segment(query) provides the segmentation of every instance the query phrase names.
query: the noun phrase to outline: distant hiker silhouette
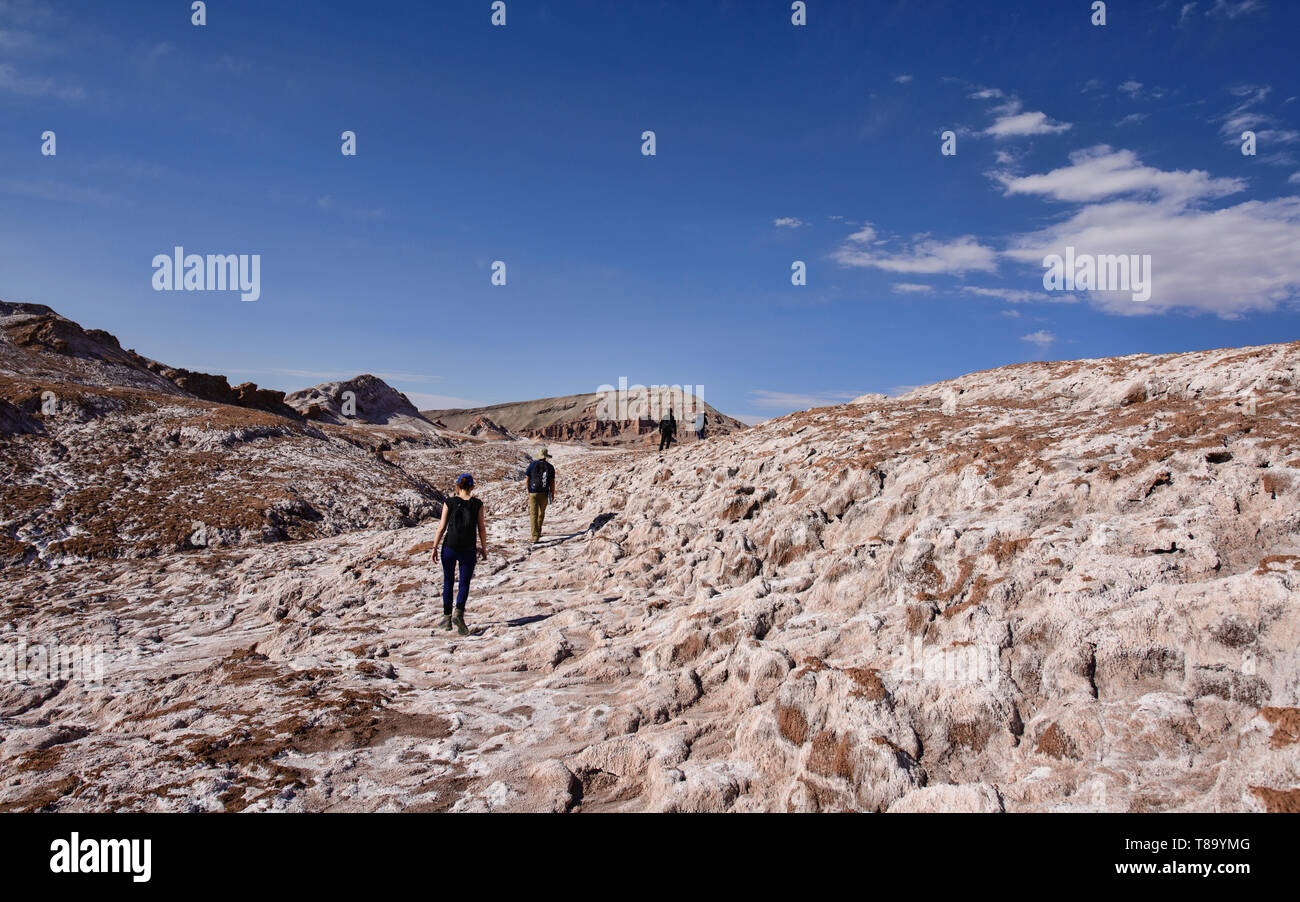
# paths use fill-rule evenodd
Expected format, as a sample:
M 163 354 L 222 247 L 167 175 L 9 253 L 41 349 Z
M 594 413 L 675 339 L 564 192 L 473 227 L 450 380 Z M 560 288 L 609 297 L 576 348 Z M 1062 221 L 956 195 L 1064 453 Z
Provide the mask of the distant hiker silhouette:
M 706 412 L 701 411 L 696 417 L 695 424 L 696 435 L 698 440 L 703 440 L 706 438 L 707 416 Z
M 529 498 L 529 511 L 532 543 L 540 542 L 546 510 L 549 502 L 553 500 L 555 489 L 555 468 L 547 461 L 550 456 L 547 448 L 542 447 L 536 453 L 525 474 L 526 485 Z
M 460 635 L 469 635 L 464 617 L 469 588 L 478 557 L 487 555 L 486 526 L 482 500 L 472 497 L 474 482 L 472 475 L 467 473 L 459 476 L 456 483 L 456 494 L 444 503 L 432 554 L 435 564 L 441 559 L 444 579 L 442 596 L 444 616 L 440 626 L 447 631 L 455 627 Z M 459 578 L 453 614 L 453 586 L 458 568 Z M 480 546 L 477 554 L 475 547 L 476 533 Z
M 677 422 L 674 416 L 672 408 L 670 408 L 667 417 L 663 418 L 659 423 L 660 441 L 659 450 L 662 451 L 666 448 L 670 447 L 672 441 L 676 438 L 677 428 Z

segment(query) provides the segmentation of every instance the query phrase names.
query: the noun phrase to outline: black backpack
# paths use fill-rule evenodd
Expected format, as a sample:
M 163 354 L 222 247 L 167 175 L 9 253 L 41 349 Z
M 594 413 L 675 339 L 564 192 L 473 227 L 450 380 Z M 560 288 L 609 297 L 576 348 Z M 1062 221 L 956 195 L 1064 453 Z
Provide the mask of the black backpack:
M 529 471 L 528 488 L 529 493 L 548 493 L 553 489 L 554 475 L 554 467 L 544 460 L 537 460 Z
M 459 551 L 471 551 L 475 548 L 478 522 L 478 513 L 482 503 L 477 497 L 466 500 L 457 497 L 450 497 L 446 503 L 448 510 L 448 525 L 443 544 Z

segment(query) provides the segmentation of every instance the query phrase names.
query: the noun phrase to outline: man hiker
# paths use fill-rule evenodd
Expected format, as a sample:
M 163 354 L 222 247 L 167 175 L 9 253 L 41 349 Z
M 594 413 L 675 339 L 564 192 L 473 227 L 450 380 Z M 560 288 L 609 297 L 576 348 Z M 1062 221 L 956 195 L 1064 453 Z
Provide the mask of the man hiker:
M 471 580 L 478 558 L 487 555 L 486 524 L 482 501 L 472 496 L 474 481 L 471 474 L 466 473 L 459 476 L 456 482 L 456 494 L 445 501 L 432 553 L 433 562 L 441 560 L 444 578 L 443 589 L 443 604 L 444 616 L 440 626 L 447 631 L 455 627 L 460 635 L 468 635 L 469 631 L 463 619 Z M 458 569 L 459 583 L 456 587 L 455 610 L 453 615 L 453 588 Z M 475 547 L 476 534 L 480 547 L 477 553 Z
M 662 451 L 669 447 L 676 436 L 677 428 L 677 422 L 674 416 L 671 406 L 666 417 L 659 422 L 660 440 L 659 451 Z
M 707 416 L 706 412 L 701 411 L 697 416 L 695 421 L 697 440 L 703 440 L 706 438 Z
M 525 476 L 529 498 L 529 512 L 532 540 L 534 544 L 540 542 L 547 505 L 554 498 L 555 486 L 555 469 L 547 460 L 550 456 L 547 448 L 543 447 L 537 451 L 527 469 Z

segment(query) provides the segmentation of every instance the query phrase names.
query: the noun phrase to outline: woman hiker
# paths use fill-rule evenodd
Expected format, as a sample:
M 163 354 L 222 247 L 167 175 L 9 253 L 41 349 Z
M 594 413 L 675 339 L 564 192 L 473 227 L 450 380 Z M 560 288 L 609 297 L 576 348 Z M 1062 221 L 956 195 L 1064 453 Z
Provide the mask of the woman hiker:
M 478 557 L 487 555 L 486 528 L 484 510 L 480 499 L 472 497 L 474 482 L 472 475 L 467 473 L 459 476 L 456 482 L 456 494 L 444 503 L 432 554 L 433 562 L 438 563 L 440 553 L 444 577 L 443 590 L 443 602 L 444 616 L 440 626 L 448 631 L 455 627 L 460 635 L 468 635 L 469 631 L 464 620 L 464 615 L 470 584 Z M 453 584 L 458 568 L 459 580 L 453 614 Z M 480 548 L 476 554 L 475 544 L 476 532 Z

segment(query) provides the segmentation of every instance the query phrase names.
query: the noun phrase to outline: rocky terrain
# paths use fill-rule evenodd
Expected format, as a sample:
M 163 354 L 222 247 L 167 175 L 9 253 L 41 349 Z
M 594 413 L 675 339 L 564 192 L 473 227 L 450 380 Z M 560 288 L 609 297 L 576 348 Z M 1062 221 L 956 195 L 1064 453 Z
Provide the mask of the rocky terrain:
M 379 523 L 287 541 L 161 550 L 147 560 L 50 554 L 15 557 L 0 584 L 0 646 L 101 648 L 103 678 L 6 682 L 0 690 L 0 810 L 1087 811 L 1300 811 L 1300 343 L 1234 350 L 1012 366 L 885 398 L 807 411 L 668 451 L 551 443 L 560 480 L 541 546 L 529 546 L 520 472 L 532 444 L 509 440 L 391 450 L 377 467 L 371 505 L 394 504 L 409 478 L 445 488 L 458 470 L 474 469 L 488 511 L 490 552 L 474 581 L 467 638 L 437 630 L 441 576 L 429 558 L 436 523 Z M 5 466 L 28 466 L 25 447 L 57 427 L 7 392 Z M 133 421 L 126 404 L 81 421 L 83 442 Z M 334 445 L 305 435 L 266 455 L 311 457 Z M 249 442 L 212 446 L 220 464 Z M 258 491 L 288 485 L 268 471 Z M 517 433 L 519 424 L 492 412 L 491 421 Z M 371 478 L 360 468 L 339 486 Z
M 453 445 L 409 405 L 389 409 L 383 427 L 374 418 L 346 426 L 306 421 L 283 394 L 248 383 L 231 388 L 224 377 L 169 367 L 122 348 L 115 337 L 101 330 L 87 330 L 41 305 L 0 303 L 0 459 L 5 477 L 0 490 L 0 560 L 9 566 L 38 560 L 46 565 L 89 558 L 149 556 L 163 551 L 334 535 L 356 529 L 412 525 L 440 513 L 441 491 L 383 458 L 386 450 L 404 443 L 423 448 Z M 374 377 L 363 377 L 365 403 L 398 395 Z M 411 414 L 424 426 L 411 432 Z
M 655 445 L 658 440 L 658 420 L 669 406 L 675 406 L 675 416 L 680 420 L 679 441 L 689 442 L 695 439 L 682 414 L 687 406 L 695 413 L 704 412 L 707 416 L 707 435 L 727 435 L 746 428 L 743 423 L 718 411 L 699 398 L 680 392 L 663 391 L 652 395 L 648 388 L 633 386 L 620 398 L 616 391 L 604 395 L 596 393 L 500 404 L 479 408 L 422 411 L 425 419 L 438 421 L 459 432 L 478 435 L 485 431 L 499 431 L 497 438 L 516 436 L 541 440 L 577 442 L 598 446 Z

